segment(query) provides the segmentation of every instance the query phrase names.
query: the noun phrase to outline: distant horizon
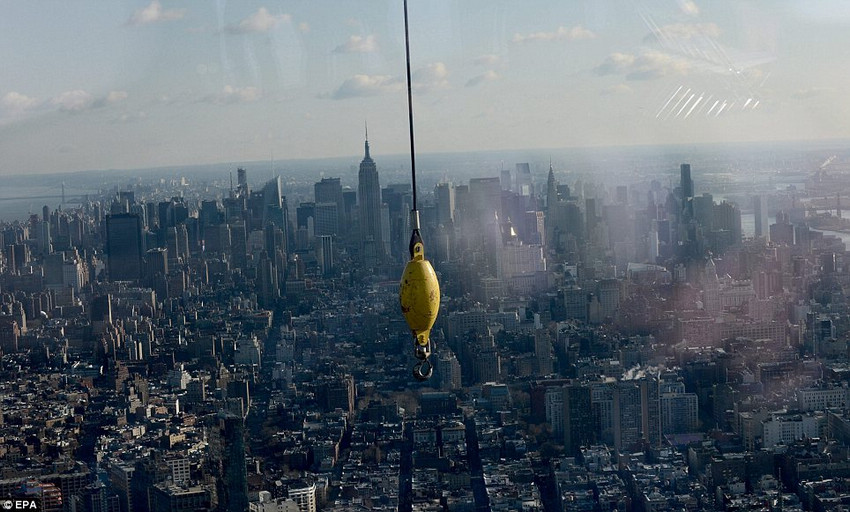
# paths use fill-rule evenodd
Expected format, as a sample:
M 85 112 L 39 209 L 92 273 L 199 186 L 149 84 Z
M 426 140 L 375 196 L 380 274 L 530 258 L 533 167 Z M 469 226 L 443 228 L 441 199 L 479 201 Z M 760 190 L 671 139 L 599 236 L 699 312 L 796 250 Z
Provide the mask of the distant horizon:
M 438 157 L 450 157 L 456 155 L 492 155 L 520 153 L 550 153 L 562 155 L 569 152 L 600 151 L 608 150 L 615 151 L 663 149 L 674 150 L 685 148 L 703 149 L 742 148 L 749 146 L 765 148 L 782 145 L 781 149 L 792 152 L 820 149 L 850 150 L 850 138 L 802 139 L 704 142 L 656 144 L 635 144 L 570 146 L 542 148 L 476 149 L 457 151 L 417 152 L 417 160 Z M 364 154 L 360 153 L 355 155 L 306 158 L 291 158 L 260 160 L 237 160 L 181 164 L 177 163 L 151 167 L 134 167 L 72 170 L 41 173 L 10 174 L 2 178 L 40 178 L 61 177 L 99 173 L 153 173 L 178 169 L 200 171 L 204 168 L 219 166 L 226 166 L 236 168 L 242 166 L 278 165 L 319 164 L 323 162 L 335 162 L 340 165 L 353 166 L 360 162 Z M 409 170 L 410 157 L 409 153 L 382 153 L 374 150 L 374 140 L 370 142 L 372 155 L 381 170 L 381 158 L 392 161 L 405 160 Z M 565 171 L 556 167 L 556 171 Z M 799 147 L 786 146 L 792 144 Z

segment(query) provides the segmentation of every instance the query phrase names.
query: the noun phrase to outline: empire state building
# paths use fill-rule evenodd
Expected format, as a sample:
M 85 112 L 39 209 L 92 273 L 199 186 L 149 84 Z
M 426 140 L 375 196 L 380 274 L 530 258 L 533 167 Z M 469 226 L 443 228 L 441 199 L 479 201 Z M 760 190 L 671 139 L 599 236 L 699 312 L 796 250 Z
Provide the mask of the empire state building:
M 358 179 L 358 194 L 361 240 L 361 254 L 364 262 L 370 264 L 378 263 L 384 259 L 384 246 L 382 238 L 381 213 L 381 192 L 376 164 L 370 155 L 368 134 L 365 141 L 365 155 L 360 164 Z

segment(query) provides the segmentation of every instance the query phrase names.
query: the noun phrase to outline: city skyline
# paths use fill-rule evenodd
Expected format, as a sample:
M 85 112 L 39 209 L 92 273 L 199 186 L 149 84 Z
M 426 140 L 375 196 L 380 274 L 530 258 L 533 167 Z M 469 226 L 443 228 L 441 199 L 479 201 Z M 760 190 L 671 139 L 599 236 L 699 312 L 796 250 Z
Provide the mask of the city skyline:
M 356 156 L 361 125 L 368 119 L 384 154 L 407 153 L 401 2 L 381 2 L 368 5 L 254 2 L 200 6 L 183 2 L 156 0 L 151 2 L 77 3 L 39 12 L 22 3 L 6 3 L 0 38 L 7 63 L 0 75 L 0 150 L 4 155 L 0 175 L 118 168 L 122 169 L 239 161 Z M 615 3 L 577 2 L 568 4 L 435 2 L 410 4 L 411 47 L 418 148 L 421 153 L 503 149 L 847 138 L 850 133 L 842 121 L 850 111 L 834 84 L 846 81 L 847 70 L 833 64 L 847 39 L 850 8 L 843 3 L 745 2 L 710 4 L 691 0 Z

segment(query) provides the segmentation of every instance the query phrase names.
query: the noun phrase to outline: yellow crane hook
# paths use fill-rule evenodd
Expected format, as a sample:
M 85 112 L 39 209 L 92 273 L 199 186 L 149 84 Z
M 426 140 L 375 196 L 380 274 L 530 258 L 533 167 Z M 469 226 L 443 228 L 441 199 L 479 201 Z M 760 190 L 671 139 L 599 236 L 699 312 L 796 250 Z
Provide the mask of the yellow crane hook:
M 400 283 L 399 296 L 402 313 L 414 337 L 414 354 L 418 361 L 413 370 L 414 377 L 421 382 L 430 378 L 434 368 L 428 359 L 432 352 L 433 345 L 430 339 L 430 332 L 438 315 L 440 303 L 440 289 L 436 274 L 431 264 L 425 257 L 424 244 L 419 232 L 418 211 L 413 210 L 412 222 L 414 226 L 409 245 L 410 259 L 406 265 Z

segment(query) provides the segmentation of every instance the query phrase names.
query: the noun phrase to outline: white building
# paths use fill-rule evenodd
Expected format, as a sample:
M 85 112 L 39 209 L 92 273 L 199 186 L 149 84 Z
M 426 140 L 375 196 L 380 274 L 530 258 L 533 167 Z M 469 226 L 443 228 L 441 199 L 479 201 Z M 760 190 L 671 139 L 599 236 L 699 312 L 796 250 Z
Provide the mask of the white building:
M 797 394 L 798 406 L 801 411 L 813 411 L 817 410 L 822 411 L 828 408 L 845 408 L 850 406 L 850 401 L 848 401 L 850 388 L 840 387 L 832 388 L 817 388 L 801 389 L 797 390 Z
M 762 447 L 771 448 L 779 444 L 790 444 L 797 440 L 820 437 L 821 433 L 826 427 L 826 419 L 824 415 L 775 413 L 763 423 L 763 432 Z
M 249 503 L 249 512 L 300 512 L 299 506 L 294 500 L 287 498 L 282 498 L 274 499 L 269 491 L 261 491 L 259 494 L 259 501 Z
M 302 483 L 302 486 L 291 486 L 288 490 L 288 497 L 297 504 L 299 512 L 317 512 L 316 483 L 310 484 Z

